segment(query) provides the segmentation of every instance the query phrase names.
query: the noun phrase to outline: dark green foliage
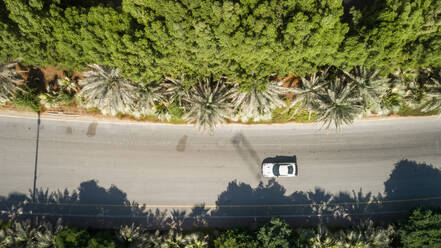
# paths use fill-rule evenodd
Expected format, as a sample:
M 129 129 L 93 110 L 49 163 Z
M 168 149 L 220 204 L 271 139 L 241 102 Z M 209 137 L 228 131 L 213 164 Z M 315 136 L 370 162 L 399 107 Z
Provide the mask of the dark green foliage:
M 273 74 L 281 76 L 292 73 L 302 76 L 308 73 L 314 73 L 320 66 L 331 65 L 345 69 L 358 65 L 384 70 L 383 74 L 399 68 L 410 69 L 441 65 L 441 2 L 437 0 L 400 0 L 376 1 L 360 10 L 351 9 L 349 17 L 342 19 L 343 9 L 342 0 L 309 1 L 276 0 L 262 1 L 204 0 L 196 1 L 150 0 L 124 0 L 120 7 L 118 1 L 104 0 L 61 1 L 57 0 L 0 0 L 0 60 L 22 58 L 24 63 L 36 66 L 55 65 L 67 70 L 80 70 L 93 63 L 118 67 L 123 75 L 135 81 L 152 82 L 169 75 L 176 78 L 186 75 L 188 84 L 193 84 L 197 80 L 214 74 L 215 80 L 223 76 L 239 83 L 242 89 L 249 89 L 253 81 L 263 79 Z
M 47 1 L 3 0 L 7 9 L 1 13 L 2 41 L 0 45 L 8 48 L 1 58 L 23 58 L 24 63 L 36 66 L 55 65 L 68 69 L 79 70 L 92 63 L 118 67 L 124 75 L 136 81 L 150 82 L 168 75 L 176 77 L 184 74 L 193 79 L 199 79 L 212 74 L 217 77 L 224 76 L 241 83 L 245 89 L 251 78 L 263 79 L 273 73 L 284 75 L 290 72 L 301 74 L 314 72 L 317 66 L 328 64 L 338 64 L 336 53 L 348 29 L 346 24 L 340 22 L 340 16 L 344 13 L 340 0 L 329 0 L 320 2 L 310 1 L 228 1 L 207 0 L 203 1 L 123 1 L 122 10 L 113 4 L 98 4 L 94 1 Z
M 115 248 L 116 246 L 114 240 L 113 242 L 113 238 L 114 238 L 110 232 L 100 232 L 96 234 L 89 240 L 87 247 L 88 248 Z
M 127 76 L 139 80 L 143 78 L 153 78 L 150 70 L 146 70 L 150 60 L 141 57 L 149 51 L 143 47 L 138 47 L 136 40 L 136 29 L 133 24 L 133 18 L 112 8 L 98 5 L 88 8 L 62 5 L 57 1 L 45 1 L 37 0 L 29 2 L 22 0 L 3 0 L 10 13 L 9 18 L 18 29 L 5 30 L 6 24 L 0 32 L 5 32 L 9 38 L 0 45 L 8 45 L 9 53 L 1 57 L 22 58 L 24 63 L 36 66 L 56 65 L 67 70 L 79 70 L 84 69 L 86 65 L 94 63 L 118 67 Z M 18 39 L 20 43 L 13 43 Z M 156 77 L 160 77 L 160 73 Z
M 56 246 L 60 248 L 76 248 L 80 247 L 95 248 L 112 248 L 116 247 L 115 243 L 113 240 L 114 238 L 110 232 L 99 232 L 94 234 L 89 231 L 85 229 L 75 228 L 66 228 L 59 233 L 56 238 Z
M 171 1 L 155 0 L 153 1 L 123 1 L 123 10 L 131 14 L 141 24 L 145 26 L 143 36 L 150 41 L 153 49 L 161 55 L 156 58 L 156 64 L 164 74 L 176 77 L 184 73 L 191 78 L 199 78 L 204 75 L 226 76 L 234 81 L 240 82 L 243 88 L 247 88 L 247 83 L 252 83 L 252 78 L 262 79 L 273 73 L 283 75 L 292 72 L 303 74 L 309 72 L 313 72 L 316 66 L 330 63 L 334 58 L 335 53 L 343 39 L 347 29 L 346 25 L 341 23 L 339 19 L 343 12 L 341 1 L 324 1 L 320 3 L 312 1 L 218 1 L 214 0 L 200 1 Z
M 243 230 L 235 229 L 230 229 L 232 230 L 228 230 L 225 232 L 220 234 L 214 241 L 214 247 L 217 248 L 249 248 L 258 247 L 256 242 L 252 236 L 250 234 Z
M 399 68 L 406 69 L 416 69 L 427 66 L 439 66 L 441 62 L 441 44 L 440 40 L 441 36 L 441 19 L 440 15 L 441 11 L 441 2 L 437 0 L 375 0 L 362 10 L 352 10 L 353 21 L 350 24 L 351 28 L 344 42 L 344 48 L 345 52 L 340 55 L 346 56 L 347 64 L 351 66 L 356 65 L 363 65 L 369 68 L 375 68 L 382 69 L 386 72 L 391 72 Z
M 270 223 L 260 228 L 257 234 L 257 239 L 260 247 L 273 248 L 286 248 L 290 247 L 290 241 L 292 238 L 291 236 L 292 232 L 289 226 L 283 221 L 277 218 L 276 219 L 272 219 Z
M 89 234 L 85 229 L 73 228 L 68 228 L 64 230 L 63 230 L 57 235 L 56 239 L 56 243 L 57 247 L 64 248 L 66 248 L 87 247 L 87 245 L 90 239 L 90 235 Z
M 441 247 L 441 214 L 428 209 L 422 209 L 420 208 L 413 211 L 409 217 L 407 221 L 400 226 L 400 233 L 402 246 L 405 248 L 434 248 Z
M 16 107 L 37 112 L 41 111 L 41 107 L 39 101 L 38 96 L 35 90 L 30 88 L 26 88 L 25 90 L 21 91 L 17 91 L 13 99 L 13 103 Z

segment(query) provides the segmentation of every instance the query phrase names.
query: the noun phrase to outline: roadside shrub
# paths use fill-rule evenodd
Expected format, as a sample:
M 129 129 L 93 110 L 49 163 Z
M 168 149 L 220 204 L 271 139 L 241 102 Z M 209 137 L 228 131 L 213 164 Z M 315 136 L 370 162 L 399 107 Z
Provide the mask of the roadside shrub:
M 410 215 L 407 220 L 400 225 L 399 230 L 400 237 L 403 248 L 428 248 L 441 247 L 441 214 L 432 210 L 428 209 L 418 208 L 413 211 Z
M 38 112 L 41 111 L 41 107 L 38 96 L 35 92 L 36 91 L 27 87 L 25 90 L 16 92 L 13 99 L 13 104 L 18 108 L 29 110 L 34 112 Z
M 227 230 L 227 231 L 220 234 L 214 241 L 214 247 L 217 248 L 249 248 L 258 247 L 257 244 L 256 240 L 249 234 L 246 231 L 237 229 L 230 229 L 232 230 Z
M 272 219 L 270 223 L 262 227 L 257 231 L 257 235 L 258 247 L 275 248 L 290 248 L 290 241 L 292 238 L 292 231 L 288 225 L 283 221 L 277 218 Z

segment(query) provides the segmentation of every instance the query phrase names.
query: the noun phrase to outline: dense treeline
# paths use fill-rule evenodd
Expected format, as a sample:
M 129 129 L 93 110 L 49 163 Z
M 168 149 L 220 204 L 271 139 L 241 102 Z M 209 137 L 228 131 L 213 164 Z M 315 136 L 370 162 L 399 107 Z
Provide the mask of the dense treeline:
M 179 77 L 184 74 L 191 78 L 201 78 L 212 75 L 218 78 L 225 76 L 247 88 L 252 79 L 263 79 L 273 74 L 283 76 L 292 73 L 300 76 L 316 72 L 319 66 L 330 65 L 346 69 L 357 65 L 389 72 L 399 69 L 417 69 L 428 66 L 439 67 L 441 63 L 441 2 L 437 0 L 402 1 L 398 0 L 376 1 L 358 10 L 352 9 L 346 17 L 341 0 L 314 1 L 310 0 L 232 1 L 207 0 L 203 1 L 143 0 L 122 1 L 120 6 L 109 1 L 15 0 L 1 0 L 0 5 L 1 61 L 22 58 L 25 63 L 36 66 L 55 65 L 70 70 L 81 70 L 91 63 L 118 67 L 124 76 L 138 82 L 148 83 L 166 76 Z
M 424 248 L 440 247 L 441 243 L 441 215 L 428 209 L 415 209 L 406 220 L 401 222 L 394 226 L 374 226 L 370 220 L 346 229 L 336 228 L 329 230 L 324 226 L 319 226 L 315 228 L 301 228 L 293 229 L 280 219 L 273 219 L 268 223 L 259 227 L 253 231 L 242 229 L 218 230 L 202 230 L 198 232 L 185 232 L 173 229 L 169 231 L 148 231 L 139 226 L 132 225 L 128 226 L 123 226 L 118 230 L 98 230 L 63 226 L 61 220 L 55 224 L 36 219 L 25 221 L 12 220 L 0 225 L 0 247 L 61 247 L 73 247 L 77 248 L 88 247 L 122 247 L 201 248 L 209 247 L 222 248 L 277 248 L 297 248 L 322 247 L 326 248 L 365 247 L 387 248 L 392 247 L 409 248 L 413 247 Z
M 202 129 L 213 132 L 216 125 L 230 120 L 242 122 L 279 119 L 318 119 L 327 127 L 351 123 L 356 118 L 367 114 L 416 113 L 437 114 L 441 108 L 441 1 L 435 0 L 400 1 L 396 0 L 381 1 L 373 0 L 344 7 L 341 0 L 316 1 L 312 0 L 226 1 L 213 0 L 195 1 L 153 0 L 112 1 L 96 0 L 71 1 L 53 0 L 0 0 L 0 52 L 1 72 L 0 103 L 12 102 L 16 105 L 37 111 L 41 110 L 41 104 L 47 107 L 63 104 L 75 104 L 88 108 L 95 108 L 104 114 L 123 115 L 164 120 L 172 119 L 194 123 Z M 82 77 L 58 79 L 58 85 L 40 90 L 31 79 L 21 80 L 25 72 L 13 71 L 14 65 L 8 61 L 39 67 L 51 65 L 63 69 L 70 75 L 76 72 L 83 72 Z M 288 90 L 282 78 L 296 76 L 298 82 Z

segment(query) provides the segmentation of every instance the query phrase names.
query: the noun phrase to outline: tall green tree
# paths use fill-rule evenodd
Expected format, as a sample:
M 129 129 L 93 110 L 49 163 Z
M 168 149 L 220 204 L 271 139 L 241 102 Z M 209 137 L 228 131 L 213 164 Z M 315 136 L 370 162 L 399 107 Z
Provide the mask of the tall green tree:
M 260 247 L 275 248 L 290 248 L 290 240 L 292 239 L 291 234 L 292 236 L 292 231 L 287 224 L 283 221 L 277 218 L 271 220 L 271 222 L 264 226 L 259 229 L 257 233 L 257 239 Z
M 402 248 L 420 248 L 439 247 L 441 243 L 441 214 L 432 211 L 428 209 L 417 209 L 412 212 L 407 221 L 402 224 L 399 229 L 401 241 Z
M 381 69 L 385 72 L 392 72 L 398 69 L 417 69 L 429 66 L 439 66 L 441 54 L 441 44 L 440 40 L 441 36 L 441 2 L 437 0 L 390 0 L 384 1 L 376 0 L 361 10 L 352 9 L 353 18 L 350 24 L 351 29 L 348 33 L 343 46 L 340 55 L 346 57 L 347 65 L 351 66 L 358 65 L 363 65 L 369 68 Z
M 263 1 L 220 1 L 216 0 L 194 1 L 184 1 L 158 0 L 148 1 L 137 0 L 133 1 L 123 1 L 123 10 L 131 15 L 141 24 L 145 26 L 144 32 L 138 33 L 151 42 L 151 47 L 159 56 L 155 57 L 156 65 L 160 68 L 164 68 L 161 72 L 175 78 L 184 73 L 191 78 L 199 78 L 204 75 L 215 75 L 216 79 L 226 75 L 232 81 L 240 83 L 242 87 L 252 88 L 252 82 L 248 79 L 255 77 L 259 80 L 263 79 L 274 73 L 282 75 L 292 72 L 303 74 L 314 71 L 316 66 L 336 62 L 336 53 L 348 29 L 347 25 L 340 22 L 340 17 L 343 13 L 342 1 L 336 0 L 329 0 L 320 2 L 310 1 L 283 1 L 279 0 Z

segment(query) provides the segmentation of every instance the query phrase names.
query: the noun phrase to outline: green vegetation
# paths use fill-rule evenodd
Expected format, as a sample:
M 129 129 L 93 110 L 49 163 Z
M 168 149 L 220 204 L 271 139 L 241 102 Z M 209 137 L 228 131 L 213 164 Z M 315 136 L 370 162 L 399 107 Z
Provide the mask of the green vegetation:
M 293 229 L 282 220 L 276 218 L 265 224 L 260 226 L 253 232 L 243 229 L 217 230 L 207 230 L 188 232 L 175 230 L 149 231 L 140 226 L 130 225 L 123 226 L 118 230 L 101 230 L 62 226 L 60 221 L 55 225 L 42 221 L 21 221 L 13 220 L 1 226 L 0 233 L 0 247 L 52 247 L 63 248 L 122 247 L 139 248 L 143 247 L 156 248 L 205 248 L 209 247 L 220 248 L 276 248 L 327 247 L 331 248 L 356 247 L 369 247 L 384 248 L 395 247 L 391 241 L 397 237 L 393 226 L 374 226 L 372 221 L 367 221 L 353 227 L 344 229 L 340 228 L 330 231 L 321 225 L 316 228 Z M 403 243 L 397 247 L 438 247 L 441 243 L 439 216 L 434 219 L 430 219 L 433 215 L 429 212 L 420 213 L 414 212 L 405 226 L 398 230 L 402 238 L 396 241 Z
M 62 106 L 68 106 L 76 103 L 76 95 L 79 90 L 76 84 L 68 78 L 63 79 L 58 79 L 54 90 L 49 87 L 47 88 L 45 93 L 42 93 L 38 96 L 41 104 L 46 108 L 56 108 Z
M 121 77 L 118 69 L 107 67 L 102 67 L 98 65 L 93 65 L 85 74 L 85 78 L 78 81 L 79 85 L 83 87 L 77 96 L 81 99 L 81 103 L 84 107 L 89 108 L 97 107 L 105 114 L 109 113 L 114 116 L 118 113 L 129 113 L 130 110 L 134 105 L 137 98 L 136 93 L 137 86 L 130 81 Z
M 34 112 L 38 112 L 41 110 L 41 106 L 38 98 L 38 94 L 36 94 L 34 90 L 30 88 L 26 88 L 23 90 L 17 91 L 14 96 L 12 102 L 17 108 L 22 109 L 29 110 Z
M 196 85 L 191 88 L 184 100 L 188 104 L 189 108 L 187 113 L 182 118 L 188 121 L 194 122 L 199 130 L 207 130 L 213 134 L 215 126 L 225 122 L 225 120 L 231 116 L 232 107 L 230 102 L 233 96 L 233 88 L 229 87 L 228 84 L 220 80 L 213 82 L 212 79 L 207 79 L 205 83 L 201 81 Z
M 363 115 L 378 114 L 440 113 L 441 23 L 441 2 L 437 0 L 374 0 L 367 4 L 343 7 L 342 0 L 309 1 L 270 0 L 266 1 L 245 0 L 241 1 L 227 0 L 176 1 L 172 0 L 122 0 L 119 6 L 118 1 L 90 0 L 73 1 L 47 0 L 0 0 L 0 62 L 20 60 L 20 64 L 38 67 L 52 65 L 69 72 L 83 72 L 74 91 L 36 90 L 42 105 L 49 108 L 76 103 L 87 108 L 98 108 L 101 113 L 121 116 L 132 115 L 139 119 L 152 119 L 171 122 L 189 121 L 212 134 L 217 124 L 230 120 L 250 123 L 293 120 L 309 121 L 317 118 L 327 128 L 331 126 L 340 127 Z M 10 76 L 2 79 L 0 93 L 1 104 L 12 100 L 17 84 Z M 291 73 L 303 78 L 297 88 L 284 88 L 282 79 Z M 231 92 L 231 96 L 214 94 L 216 103 L 212 103 L 211 94 L 201 94 L 202 90 L 216 90 L 215 84 L 220 89 Z M 295 93 L 294 99 L 285 107 L 287 93 Z
M 402 223 L 400 226 L 399 232 L 403 248 L 417 248 L 441 247 L 441 214 L 428 209 L 415 209 L 412 213 L 406 222 Z
M 271 81 L 262 89 L 258 89 L 263 85 L 256 81 L 255 80 L 252 86 L 251 91 L 236 91 L 233 96 L 234 100 L 234 110 L 233 119 L 236 120 L 240 119 L 242 122 L 246 122 L 251 119 L 256 122 L 262 120 L 271 120 L 271 111 L 275 110 L 276 108 L 285 107 L 285 102 L 279 97 L 288 91 L 288 90 L 280 86 L 278 82 Z

